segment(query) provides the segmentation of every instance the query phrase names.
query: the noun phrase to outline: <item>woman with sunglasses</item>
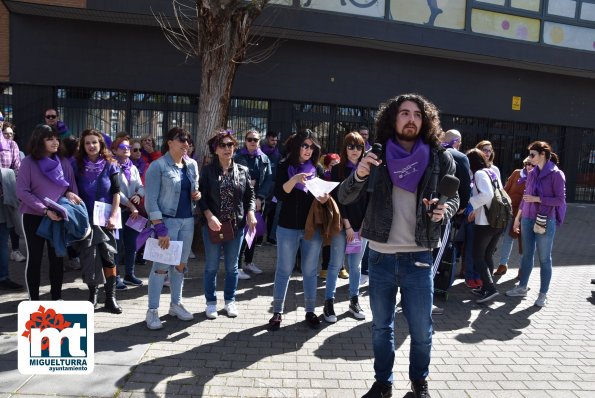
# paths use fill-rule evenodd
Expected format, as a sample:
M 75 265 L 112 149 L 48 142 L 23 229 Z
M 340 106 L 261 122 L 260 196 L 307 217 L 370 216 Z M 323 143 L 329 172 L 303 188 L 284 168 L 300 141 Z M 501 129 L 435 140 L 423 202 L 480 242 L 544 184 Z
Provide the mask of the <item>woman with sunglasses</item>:
M 330 323 L 335 323 L 337 319 L 334 309 L 334 305 L 337 277 L 346 257 L 349 270 L 349 311 L 356 319 L 363 320 L 367 316 L 359 304 L 359 284 L 361 273 L 361 262 L 368 241 L 359 235 L 367 206 L 368 195 L 360 195 L 359 199 L 348 205 L 339 205 L 341 217 L 342 231 L 331 239 L 331 255 L 328 270 L 325 292 L 325 302 L 323 312 L 325 320 Z M 339 164 L 331 170 L 331 181 L 341 182 L 347 178 L 356 168 L 364 153 L 365 142 L 362 136 L 357 132 L 351 132 L 345 136 Z M 361 240 L 361 246 L 346 255 L 346 245 L 353 243 L 356 238 Z M 333 190 L 333 196 L 337 195 L 338 189 Z
M 528 146 L 530 162 L 534 167 L 528 174 L 525 190 L 513 227 L 516 232 L 521 234 L 523 252 L 521 262 L 520 281 L 517 287 L 508 291 L 506 296 L 521 297 L 526 296 L 528 291 L 528 283 L 534 264 L 535 250 L 539 256 L 541 284 L 538 297 L 534 304 L 539 307 L 544 307 L 547 303 L 547 296 L 552 273 L 552 249 L 556 228 L 563 223 L 566 211 L 565 190 L 565 174 L 558 168 L 559 158 L 546 141 L 535 141 Z
M 83 280 L 89 288 L 89 301 L 97 306 L 98 285 L 104 284 L 106 298 L 104 307 L 111 313 L 119 314 L 123 311 L 116 299 L 116 265 L 114 255 L 117 249 L 114 231 L 117 223 L 117 212 L 120 202 L 119 167 L 107 147 L 103 136 L 97 129 L 87 129 L 82 133 L 78 150 L 73 167 L 80 196 L 86 205 L 92 232 L 88 238 L 78 242 L 74 248 L 78 251 L 82 268 Z M 104 226 L 95 225 L 94 218 L 94 206 L 95 202 L 109 203 L 112 207 Z
M 483 152 L 487 159 L 488 163 L 488 168 L 496 174 L 501 181 L 501 174 L 499 169 L 494 163 L 495 154 L 492 143 L 488 140 L 483 140 L 478 143 L 475 148 Z
M 141 154 L 142 157 L 147 164 L 147 165 L 156 160 L 162 156 L 162 152 L 156 149 L 156 143 L 153 137 L 149 134 L 146 134 L 141 137 L 141 143 L 142 147 Z
M 286 143 L 288 156 L 278 164 L 274 195 L 283 203 L 277 227 L 277 262 L 275 276 L 273 299 L 273 316 L 269 321 L 269 330 L 278 330 L 282 321 L 282 314 L 284 310 L 284 304 L 290 277 L 294 267 L 297 251 L 301 247 L 301 269 L 303 277 L 304 299 L 306 315 L 305 320 L 309 327 L 316 328 L 320 326 L 320 320 L 314 311 L 316 307 L 317 275 L 318 262 L 322 244 L 322 238 L 320 233 L 317 229 L 310 240 L 305 239 L 305 227 L 311 205 L 315 199 L 305 186 L 305 182 L 316 177 L 322 178 L 324 171 L 318 163 L 321 149 L 312 131 L 307 129 L 299 132 L 288 139 Z M 328 194 L 321 198 L 315 198 L 323 204 L 330 198 Z
M 137 169 L 142 179 L 148 166 L 148 165 L 142 155 L 142 147 L 141 140 L 137 138 L 133 138 L 130 142 L 130 147 L 131 145 L 130 152 L 131 150 L 130 159 L 133 164 Z
M 497 276 L 504 275 L 508 269 L 508 263 L 512 249 L 514 239 L 519 239 L 519 251 L 522 255 L 522 243 L 520 239 L 520 235 L 513 230 L 513 223 L 517 213 L 523 195 L 528 174 L 533 168 L 529 156 L 523 160 L 523 168 L 514 170 L 508 178 L 504 189 L 510 197 L 512 206 L 513 216 L 509 221 L 503 232 L 501 249 L 500 254 L 500 260 L 498 268 L 493 274 Z
M 130 140 L 128 136 L 116 138 L 111 148 L 120 166 L 121 172 L 119 175 L 120 191 L 120 204 L 122 212 L 122 228 L 118 245 L 118 264 L 125 264 L 125 275 L 123 281 L 124 285 L 141 286 L 143 281 L 136 277 L 135 272 L 136 239 L 139 232 L 125 224 L 130 220 L 138 219 L 141 199 L 146 195 L 139 171 L 130 159 Z
M 187 322 L 193 319 L 193 315 L 187 311 L 182 303 L 182 296 L 184 273 L 191 249 L 194 229 L 193 207 L 200 198 L 198 183 L 199 179 L 197 162 L 186 157 L 189 145 L 190 132 L 181 128 L 175 127 L 168 131 L 162 149 L 165 155 L 151 163 L 146 173 L 145 200 L 146 211 L 153 225 L 160 249 L 169 249 L 170 241 L 182 241 L 182 252 L 180 264 L 168 264 L 153 262 L 148 281 L 148 308 L 146 316 L 146 327 L 152 330 L 161 329 L 162 325 L 158 312 L 160 297 L 166 277 L 169 277 L 171 302 L 169 308 L 169 314 Z
M 234 158 L 234 161 L 248 168 L 250 174 L 251 184 L 254 190 L 256 199 L 255 203 L 256 207 L 255 210 L 262 215 L 264 210 L 265 201 L 272 189 L 272 172 L 271 163 L 267 155 L 263 153 L 259 146 L 260 140 L 260 134 L 256 129 L 252 129 L 245 133 L 244 147 L 238 151 Z M 238 270 L 238 277 L 241 279 L 251 279 L 247 272 L 255 274 L 260 274 L 263 272 L 253 261 L 256 245 L 255 241 L 249 249 L 245 241 L 243 241 L 240 254 L 244 252 L 244 264 L 242 268 Z
M 223 252 L 225 268 L 224 299 L 225 303 L 224 309 L 229 317 L 234 318 L 239 315 L 235 300 L 238 281 L 238 264 L 240 249 L 244 236 L 244 228 L 247 224 L 252 231 L 256 226 L 254 189 L 251 183 L 251 177 L 248 168 L 234 161 L 234 153 L 237 141 L 230 131 L 222 131 L 215 134 L 207 143 L 212 156 L 212 161 L 201 169 L 201 185 L 202 199 L 198 202 L 203 215 L 203 238 L 205 250 L 205 266 L 204 287 L 206 303 L 205 313 L 207 318 L 214 319 L 218 316 L 217 308 L 216 283 L 221 253 Z M 212 241 L 209 230 L 215 232 L 234 232 L 231 236 L 216 242 Z

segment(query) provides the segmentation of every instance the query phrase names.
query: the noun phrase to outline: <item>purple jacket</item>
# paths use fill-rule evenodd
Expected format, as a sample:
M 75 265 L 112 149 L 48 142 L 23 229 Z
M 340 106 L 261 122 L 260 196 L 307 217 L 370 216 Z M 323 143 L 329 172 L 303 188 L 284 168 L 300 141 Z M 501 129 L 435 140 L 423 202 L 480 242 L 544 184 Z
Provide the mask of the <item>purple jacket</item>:
M 555 216 L 557 225 L 562 224 L 564 220 L 566 211 L 565 190 L 565 175 L 552 161 L 548 161 L 541 171 L 537 166 L 531 171 L 528 174 L 525 190 L 525 194 L 541 197 L 541 203 L 528 203 L 521 201 L 520 208 L 524 218 L 536 219 L 537 214 L 547 215 L 548 219 Z
M 75 181 L 73 170 L 67 159 L 61 159 L 61 163 L 63 170 L 65 180 L 70 184 L 69 187 L 59 186 L 48 179 L 42 172 L 38 165 L 37 161 L 28 156 L 22 161 L 16 183 L 16 194 L 21 203 L 19 209 L 20 213 L 43 216 L 46 205 L 42 202 L 45 196 L 56 202 L 68 190 L 78 194 L 78 190 Z

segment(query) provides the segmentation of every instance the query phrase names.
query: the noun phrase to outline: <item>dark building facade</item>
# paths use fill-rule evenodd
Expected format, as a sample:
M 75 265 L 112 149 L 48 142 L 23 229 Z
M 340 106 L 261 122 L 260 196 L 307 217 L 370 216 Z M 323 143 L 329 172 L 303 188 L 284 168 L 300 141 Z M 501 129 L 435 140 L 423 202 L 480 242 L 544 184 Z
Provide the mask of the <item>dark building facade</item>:
M 595 202 L 595 0 L 451 0 L 439 3 L 423 0 L 275 0 L 258 20 L 255 30 L 260 48 L 272 48 L 271 56 L 261 62 L 241 65 L 234 84 L 229 125 L 240 134 L 249 128 L 280 131 L 284 136 L 302 127 L 314 129 L 328 150 L 337 150 L 342 134 L 365 124 L 372 129 L 375 112 L 382 101 L 403 92 L 421 92 L 440 107 L 443 129 L 456 128 L 462 132 L 466 149 L 483 139 L 492 140 L 496 151 L 496 162 L 505 178 L 526 157 L 528 143 L 537 139 L 549 141 L 560 156 L 567 178 L 568 200 Z M 82 0 L 28 1 L 0 0 L 0 108 L 7 118 L 16 121 L 18 141 L 22 146 L 33 126 L 42 120 L 43 110 L 55 106 L 74 134 L 90 126 L 112 134 L 125 129 L 136 137 L 149 132 L 159 140 L 165 130 L 177 125 L 197 133 L 196 116 L 201 71 L 197 60 L 187 60 L 169 45 L 151 13 L 172 14 L 170 0 Z

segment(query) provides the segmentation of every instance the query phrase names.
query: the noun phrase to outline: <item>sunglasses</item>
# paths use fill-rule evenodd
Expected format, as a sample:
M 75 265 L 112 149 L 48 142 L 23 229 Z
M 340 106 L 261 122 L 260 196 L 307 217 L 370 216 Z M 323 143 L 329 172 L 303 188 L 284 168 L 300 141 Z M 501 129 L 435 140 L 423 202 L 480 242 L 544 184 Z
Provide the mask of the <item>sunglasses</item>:
M 45 115 L 45 118 L 48 119 L 56 119 L 57 117 L 57 115 Z
M 219 148 L 233 148 L 235 144 L 232 142 L 221 142 L 218 144 Z
M 130 150 L 130 145 L 123 144 L 119 144 L 118 147 L 119 149 L 126 150 Z
M 189 138 L 185 138 L 177 137 L 175 139 L 180 142 L 183 143 L 189 143 L 190 139 Z
M 363 150 L 363 146 L 362 145 L 350 144 L 345 147 L 349 150 Z
M 132 152 L 139 152 L 142 150 L 139 148 L 132 148 Z
M 309 150 L 313 150 L 317 147 L 313 144 L 309 145 L 305 143 L 300 146 L 302 149 L 306 150 L 311 149 Z
M 524 164 L 525 167 L 530 166 L 528 167 L 532 167 L 534 166 L 530 163 L 528 163 Z
M 249 137 L 251 138 L 246 138 L 245 140 L 246 142 L 250 142 L 255 143 L 259 141 L 259 138 L 255 138 Z
M 529 157 L 532 158 L 533 158 L 539 154 L 537 153 L 529 153 Z

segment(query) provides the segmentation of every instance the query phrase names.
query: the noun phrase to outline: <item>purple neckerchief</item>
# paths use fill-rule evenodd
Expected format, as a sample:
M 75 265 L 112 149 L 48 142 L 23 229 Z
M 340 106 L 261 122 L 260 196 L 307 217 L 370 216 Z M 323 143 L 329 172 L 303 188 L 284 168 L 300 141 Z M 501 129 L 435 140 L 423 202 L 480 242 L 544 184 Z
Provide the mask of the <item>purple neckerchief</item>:
M 241 148 L 239 153 L 242 155 L 250 156 L 254 157 L 256 156 L 260 156 L 264 154 L 262 150 L 259 148 L 258 148 L 253 152 L 251 153 L 246 147 L 242 147 L 244 148 Z
M 419 137 L 412 149 L 411 153 L 407 152 L 399 143 L 391 139 L 387 140 L 386 151 L 386 160 L 390 178 L 394 185 L 410 192 L 415 193 L 417 189 L 418 184 L 422 177 L 429 163 L 430 151 L 429 145 L 425 144 Z
M 59 186 L 67 187 L 70 185 L 65 179 L 63 170 L 60 159 L 55 153 L 52 157 L 45 157 L 37 161 L 39 167 L 43 174 L 51 181 Z
M 84 176 L 90 181 L 95 181 L 99 176 L 103 170 L 105 166 L 106 160 L 102 156 L 98 157 L 97 161 L 95 162 L 90 161 L 86 156 L 83 157 L 84 171 Z
M 347 167 L 353 170 L 353 169 L 357 168 L 357 164 L 355 164 L 348 159 L 346 163 L 346 167 Z
M 526 171 L 525 167 L 523 167 L 520 172 L 520 177 L 517 181 L 517 184 L 520 185 L 521 185 L 526 182 L 528 176 Z
M 452 148 L 454 149 L 453 145 L 458 142 L 461 140 L 457 138 L 456 138 L 446 142 L 442 142 L 441 145 L 444 148 Z
M 371 143 L 370 145 L 368 141 L 365 141 L 365 146 L 364 144 L 365 150 L 366 151 L 367 151 L 371 149 L 372 148 Z
M 290 165 L 288 168 L 288 175 L 290 179 L 295 175 L 301 173 L 308 173 L 309 175 L 306 179 L 312 179 L 316 177 L 316 169 L 312 163 L 309 159 L 306 163 L 301 164 L 297 167 Z M 301 183 L 296 183 L 293 189 L 298 189 L 302 191 L 307 193 L 308 191 L 305 185 Z
M 269 145 L 265 144 L 261 146 L 261 150 L 269 157 L 274 154 L 278 154 L 279 152 L 277 147 L 270 147 Z
M 10 149 L 10 144 L 9 140 L 6 139 L 3 134 L 0 134 L 0 151 L 9 151 Z
M 125 158 L 127 159 L 123 162 L 121 162 L 119 161 L 120 166 L 125 176 L 127 181 L 130 182 L 131 176 L 131 168 L 133 164 L 131 160 L 129 158 Z
M 132 159 L 131 160 L 133 165 L 135 165 L 139 171 L 139 173 L 142 177 L 146 168 L 147 164 L 142 157 L 138 157 L 140 158 L 136 160 Z

